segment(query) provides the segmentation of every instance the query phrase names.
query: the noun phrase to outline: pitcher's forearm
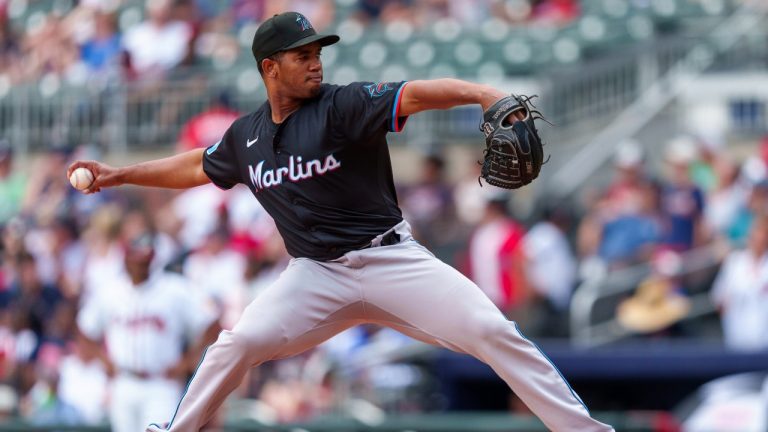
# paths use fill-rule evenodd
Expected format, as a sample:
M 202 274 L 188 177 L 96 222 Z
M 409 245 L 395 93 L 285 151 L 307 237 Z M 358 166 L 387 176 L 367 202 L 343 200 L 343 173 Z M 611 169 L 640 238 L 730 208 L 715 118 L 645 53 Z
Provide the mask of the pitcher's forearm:
M 409 115 L 426 110 L 439 109 L 448 109 L 456 106 L 474 104 L 479 104 L 483 110 L 487 109 L 492 103 L 507 95 L 501 91 L 487 85 L 473 83 L 456 79 L 438 79 L 434 80 L 418 80 L 409 82 L 404 89 L 400 106 L 400 114 Z
M 144 162 L 117 169 L 117 176 L 121 184 L 128 184 L 144 186 L 179 189 L 194 187 L 208 183 L 209 179 L 203 170 L 202 161 L 204 149 L 200 148 L 166 158 Z

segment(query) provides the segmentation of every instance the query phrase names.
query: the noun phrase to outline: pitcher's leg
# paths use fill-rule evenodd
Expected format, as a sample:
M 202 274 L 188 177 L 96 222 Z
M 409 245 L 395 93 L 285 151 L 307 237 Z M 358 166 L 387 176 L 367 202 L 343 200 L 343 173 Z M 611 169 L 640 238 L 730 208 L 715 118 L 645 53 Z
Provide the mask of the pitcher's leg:
M 208 422 L 225 399 L 240 383 L 249 369 L 266 361 L 303 351 L 355 324 L 353 310 L 355 304 L 359 305 L 359 291 L 346 288 L 314 262 L 304 261 L 291 264 L 278 280 L 251 303 L 244 311 L 239 321 L 231 331 L 222 331 L 216 342 L 209 347 L 203 355 L 200 364 L 192 377 L 167 430 L 183 432 L 197 431 Z
M 454 350 L 468 353 L 488 364 L 550 429 L 556 431 L 609 431 L 613 428 L 591 418 L 587 409 L 556 368 L 536 346 L 519 332 L 515 324 L 507 320 L 477 286 L 454 269 L 436 259 L 416 243 L 381 249 L 366 256 L 370 259 L 365 276 L 365 301 L 373 306 L 365 309 L 379 314 L 372 318 L 378 321 L 387 316 L 398 326 L 410 327 L 428 335 L 441 345 Z

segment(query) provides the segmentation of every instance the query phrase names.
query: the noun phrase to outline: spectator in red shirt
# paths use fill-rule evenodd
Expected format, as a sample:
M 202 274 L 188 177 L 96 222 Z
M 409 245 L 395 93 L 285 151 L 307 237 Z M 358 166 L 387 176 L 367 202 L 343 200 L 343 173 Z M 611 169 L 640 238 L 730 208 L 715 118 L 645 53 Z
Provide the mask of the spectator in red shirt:
M 241 114 L 232 105 L 228 94 L 223 92 L 213 99 L 209 108 L 205 111 L 191 118 L 181 129 L 177 144 L 177 151 L 182 152 L 197 148 L 209 147 L 218 141 L 224 134 L 228 128 Z
M 469 262 L 471 278 L 505 314 L 516 320 L 520 320 L 519 314 L 523 312 L 529 300 L 529 290 L 524 268 L 526 262 L 523 248 L 524 228 L 511 217 L 507 207 L 508 195 L 503 191 L 489 193 L 483 219 L 473 234 L 469 244 Z

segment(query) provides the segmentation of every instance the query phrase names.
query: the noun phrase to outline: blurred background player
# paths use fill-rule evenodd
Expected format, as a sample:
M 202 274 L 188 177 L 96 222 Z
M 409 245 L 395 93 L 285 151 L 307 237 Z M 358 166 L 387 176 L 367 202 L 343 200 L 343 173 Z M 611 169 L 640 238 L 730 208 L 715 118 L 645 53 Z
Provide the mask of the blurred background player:
M 201 302 L 181 276 L 150 269 L 155 249 L 153 236 L 149 233 L 139 233 L 125 241 L 124 272 L 114 275 L 112 282 L 90 298 L 78 315 L 77 320 L 83 343 L 98 353 L 111 377 L 109 417 L 113 431 L 135 432 L 153 421 L 162 421 L 175 407 L 182 394 L 184 381 L 193 370 L 204 346 L 214 338 L 219 329 L 215 314 Z

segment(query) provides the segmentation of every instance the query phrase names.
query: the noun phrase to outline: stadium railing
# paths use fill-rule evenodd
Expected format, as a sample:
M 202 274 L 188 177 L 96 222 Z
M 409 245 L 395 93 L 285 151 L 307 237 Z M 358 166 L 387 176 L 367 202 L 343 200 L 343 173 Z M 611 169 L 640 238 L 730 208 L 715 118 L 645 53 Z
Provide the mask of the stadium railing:
M 570 307 L 570 332 L 573 345 L 584 348 L 594 347 L 611 343 L 635 335 L 620 325 L 615 317 L 616 308 L 619 300 L 634 291 L 642 280 L 650 274 L 651 270 L 648 262 L 616 271 L 599 273 L 585 280 L 574 292 Z M 708 287 L 723 258 L 724 252 L 720 244 L 710 244 L 680 255 L 681 269 L 674 277 L 686 280 L 690 286 L 686 286 L 691 306 L 690 310 L 683 319 L 688 320 L 714 313 L 716 309 L 710 298 Z
M 476 28 L 461 28 L 452 33 L 439 29 L 454 28 L 459 24 L 445 19 L 419 30 L 397 31 L 402 22 L 355 30 L 352 21 L 340 15 L 334 31 L 350 34 L 349 41 L 328 49 L 329 81 L 341 82 L 351 72 L 356 80 L 411 79 L 452 76 L 474 80 L 506 83 L 505 88 L 542 94 L 542 109 L 559 128 L 550 132 L 554 141 L 573 136 L 572 126 L 593 130 L 587 126 L 626 107 L 638 94 L 684 54 L 688 45 L 734 8 L 734 0 L 725 0 L 715 7 L 685 0 L 651 3 L 646 6 L 594 0 L 584 1 L 582 17 L 560 28 L 545 24 L 510 25 L 500 20 L 489 20 Z M 115 151 L 133 147 L 174 144 L 179 127 L 191 116 L 203 110 L 211 96 L 225 88 L 235 95 L 238 107 L 248 112 L 264 99 L 264 90 L 250 56 L 247 38 L 238 37 L 243 48 L 237 59 L 225 65 L 201 58 L 200 65 L 179 73 L 189 79 L 166 82 L 154 88 L 144 83 L 130 84 L 111 79 L 109 85 L 91 86 L 93 80 L 71 84 L 66 78 L 48 75 L 31 84 L 11 87 L 0 85 L 0 131 L 22 150 L 44 149 L 54 144 L 100 143 Z M 413 118 L 403 137 L 394 138 L 396 143 L 427 136 L 432 140 L 477 139 L 478 110 L 460 109 L 445 113 L 431 113 Z M 11 14 L 14 21 L 24 26 L 46 12 L 31 4 Z M 746 42 L 750 55 L 765 58 L 766 47 L 759 37 Z M 141 19 L 140 2 L 127 2 L 120 14 L 135 15 L 131 22 Z M 745 57 L 731 52 L 724 61 L 735 65 Z M 75 2 L 59 2 L 59 14 L 74 6 Z M 347 2 L 338 2 L 340 11 L 350 12 Z M 404 42 L 399 35 L 411 34 Z

